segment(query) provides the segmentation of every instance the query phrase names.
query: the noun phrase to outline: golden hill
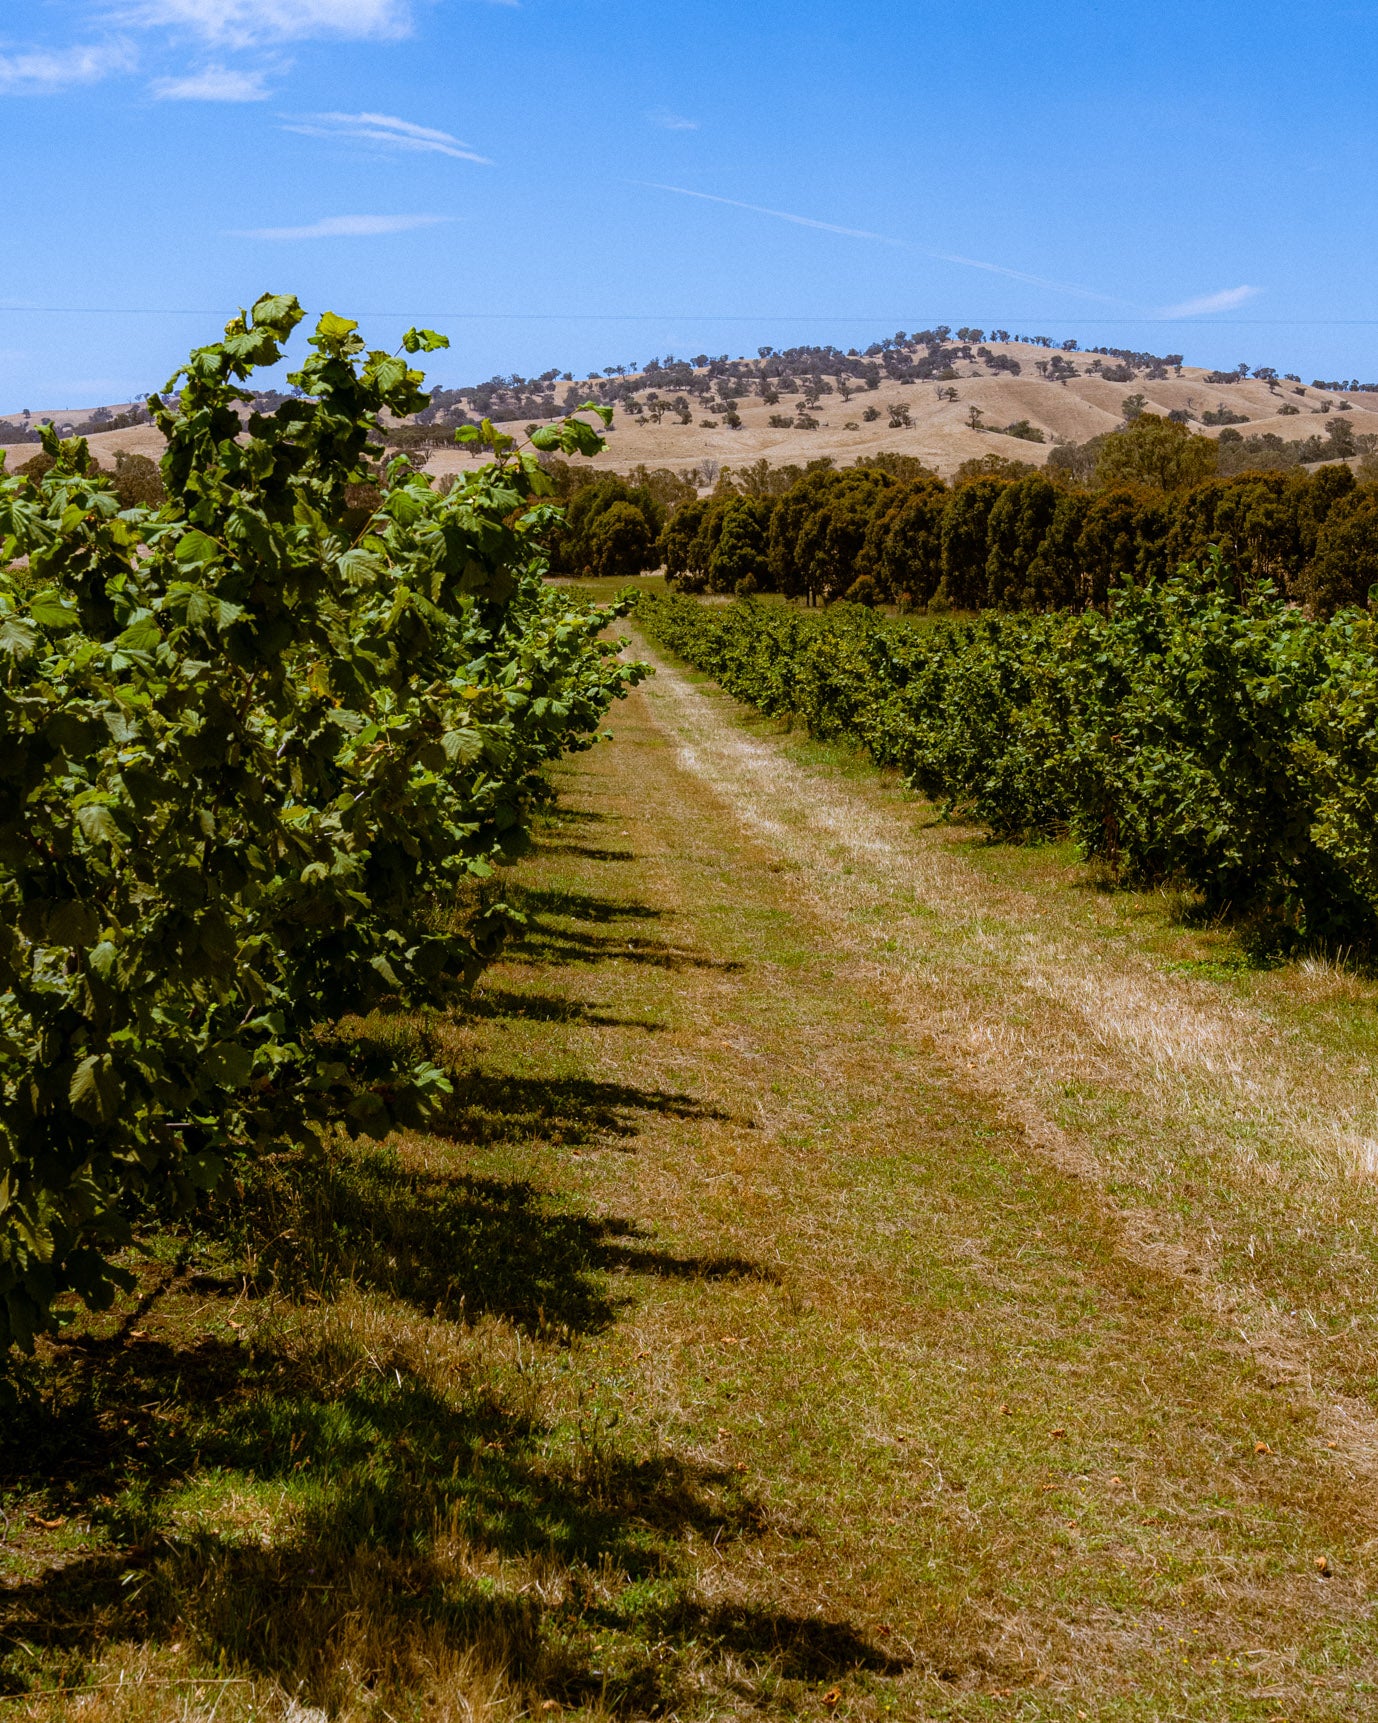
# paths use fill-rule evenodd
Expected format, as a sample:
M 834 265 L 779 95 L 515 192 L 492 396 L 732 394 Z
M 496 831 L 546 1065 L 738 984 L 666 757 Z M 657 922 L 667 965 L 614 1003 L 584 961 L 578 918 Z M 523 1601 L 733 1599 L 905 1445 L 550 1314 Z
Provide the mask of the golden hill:
M 1332 390 L 1290 379 L 1239 378 L 1223 381 L 1203 367 L 1129 366 L 1133 377 L 1124 377 L 1122 360 L 1083 351 L 1011 341 L 947 344 L 941 375 L 911 380 L 883 373 L 875 389 L 827 370 L 825 360 L 806 368 L 824 387 L 814 401 L 802 375 L 773 402 L 761 396 L 769 360 L 731 361 L 725 373 L 710 366 L 692 367 L 693 389 L 660 383 L 645 373 L 559 382 L 565 402 L 597 395 L 617 406 L 607 449 L 593 464 L 623 470 L 639 465 L 697 470 L 706 484 L 722 466 L 739 467 L 765 457 L 772 465 L 806 463 L 825 455 L 845 464 L 883 450 L 910 454 L 949 478 L 964 461 L 994 454 L 1042 465 L 1058 442 L 1084 442 L 1124 424 L 1126 398 L 1139 395 L 1149 413 L 1185 415 L 1195 432 L 1217 438 L 1225 427 L 1207 421 L 1223 408 L 1239 421 L 1231 428 L 1246 437 L 1270 434 L 1292 444 L 1325 432 L 1329 414 L 1350 411 L 1354 434 L 1378 433 L 1378 392 Z M 91 449 L 107 467 L 117 449 L 157 456 L 163 443 L 155 428 L 145 425 L 91 435 Z M 523 413 L 518 389 L 488 409 L 514 433 L 549 420 L 551 411 Z M 475 458 L 455 446 L 440 446 L 429 456 L 428 470 L 438 475 L 473 465 Z M 12 470 L 35 452 L 35 444 L 5 444 L 5 424 L 20 424 L 18 414 L 0 418 L 0 441 Z M 925 349 L 911 346 L 892 354 L 903 368 L 923 360 Z M 52 414 L 60 429 L 87 419 L 85 412 Z M 657 393 L 663 403 L 682 401 L 687 410 L 653 413 Z M 471 408 L 485 397 L 476 390 L 457 392 Z M 443 412 L 433 430 L 444 443 L 449 435 Z M 735 398 L 725 402 L 717 385 L 725 380 Z M 1005 434 L 1011 425 L 1027 429 L 1024 436 Z

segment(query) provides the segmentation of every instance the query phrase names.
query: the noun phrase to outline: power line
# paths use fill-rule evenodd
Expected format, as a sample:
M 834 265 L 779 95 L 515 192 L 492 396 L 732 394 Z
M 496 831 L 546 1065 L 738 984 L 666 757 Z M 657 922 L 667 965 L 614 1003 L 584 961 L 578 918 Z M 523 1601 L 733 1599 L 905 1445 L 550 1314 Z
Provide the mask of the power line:
M 662 312 L 650 314 L 598 314 L 557 311 L 538 313 L 454 311 L 427 311 L 388 309 L 359 311 L 358 317 L 395 318 L 427 318 L 446 321 L 628 323 L 662 323 L 666 322 L 850 324 L 880 326 L 895 321 L 894 314 L 886 315 L 682 312 Z M 1247 327 L 1304 328 L 1378 328 L 1378 319 L 1294 318 L 1223 318 L 1212 316 L 1208 319 L 1123 317 L 1065 319 L 1082 327 L 1167 327 L 1200 329 Z M 0 304 L 0 313 L 69 316 L 160 316 L 216 319 L 224 317 L 226 308 L 76 307 Z

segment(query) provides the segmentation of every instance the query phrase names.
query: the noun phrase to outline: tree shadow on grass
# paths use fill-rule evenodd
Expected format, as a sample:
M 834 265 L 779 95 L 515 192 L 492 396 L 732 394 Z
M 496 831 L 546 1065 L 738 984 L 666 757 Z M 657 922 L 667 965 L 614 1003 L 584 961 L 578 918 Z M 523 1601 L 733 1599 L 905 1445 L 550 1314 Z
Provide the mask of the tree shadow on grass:
M 601 924 L 625 921 L 649 921 L 662 919 L 664 912 L 638 901 L 608 898 L 580 891 L 519 886 L 511 889 L 505 895 L 514 906 L 531 915 L 554 915 Z
M 714 958 L 658 940 L 622 932 L 600 933 L 556 926 L 539 918 L 530 918 L 520 937 L 512 942 L 511 954 L 528 963 L 561 966 L 606 962 L 634 963 L 674 971 L 695 970 L 737 974 L 745 967 L 740 961 Z
M 270 1240 L 255 1258 L 257 1291 L 279 1288 L 301 1297 L 334 1297 L 343 1285 L 383 1294 L 425 1313 L 467 1323 L 494 1316 L 533 1336 L 565 1341 L 606 1329 L 630 1296 L 627 1276 L 676 1279 L 774 1278 L 770 1271 L 740 1257 L 684 1255 L 658 1248 L 649 1234 L 628 1219 L 587 1214 L 558 1206 L 527 1182 L 413 1170 L 382 1150 L 338 1159 L 294 1178 L 278 1192 L 262 1192 L 254 1229 Z
M 38 1524 L 90 1525 L 100 1546 L 69 1549 L 58 1565 L 0 1591 L 0 1693 L 80 1680 L 113 1643 L 185 1648 L 199 1666 L 270 1678 L 309 1705 L 352 1706 L 361 1686 L 415 1700 L 441 1672 L 474 1663 L 499 1670 L 529 1709 L 594 1702 L 621 1717 L 661 1714 L 704 1687 L 836 1678 L 856 1669 L 898 1674 L 903 1667 L 849 1625 L 749 1601 L 704 1600 L 697 1588 L 691 1550 L 759 1540 L 768 1518 L 742 1472 L 716 1459 L 674 1453 L 620 1426 L 617 1395 L 593 1383 L 564 1414 L 551 1411 L 542 1383 L 562 1380 L 571 1347 L 615 1322 L 635 1277 L 709 1280 L 770 1275 L 750 1260 L 674 1253 L 627 1220 L 574 1211 L 527 1182 L 414 1169 L 384 1149 L 350 1149 L 317 1162 L 282 1160 L 247 1182 L 237 1222 L 249 1265 L 242 1275 L 181 1277 L 150 1317 L 147 1298 L 111 1333 L 74 1334 L 41 1359 L 0 1431 L 0 1498 L 38 1513 Z M 478 1114 L 520 1139 L 552 1126 L 607 1137 L 649 1110 L 688 1120 L 707 1113 L 691 1096 L 589 1082 L 475 1076 L 459 1083 L 452 1126 L 472 1143 Z M 497 1318 L 522 1337 L 518 1365 L 495 1363 L 464 1331 Z M 286 1325 L 256 1299 L 275 1288 L 298 1295 Z
M 505 1404 L 491 1384 L 454 1393 L 431 1372 L 338 1333 L 327 1343 L 98 1341 L 66 1347 L 61 1393 L 29 1399 L 0 1441 L 0 1472 L 9 1493 L 42 1477 L 48 1512 L 90 1520 L 108 1544 L 5 1591 L 0 1608 L 0 1691 L 22 1692 L 38 1670 L 72 1680 L 112 1641 L 190 1645 L 201 1663 L 272 1678 L 307 1702 L 328 1707 L 348 1701 L 351 1685 L 412 1694 L 438 1668 L 470 1655 L 499 1668 L 533 1705 L 599 1700 L 615 1715 L 644 1715 L 671 1708 L 691 1671 L 745 1656 L 784 1678 L 814 1680 L 861 1669 L 898 1674 L 903 1666 L 846 1624 L 753 1605 L 708 1604 L 697 1594 L 684 1553 L 687 1542 L 725 1547 L 761 1535 L 765 1516 L 740 1473 L 723 1464 L 619 1446 L 609 1417 L 552 1423 L 529 1406 Z M 195 1529 L 197 1508 L 233 1509 L 234 1531 Z M 254 1532 L 274 1518 L 271 1543 Z
M 598 846 L 570 841 L 545 841 L 539 845 L 541 853 L 572 856 L 593 861 L 618 862 L 632 861 L 636 859 L 635 852 L 629 849 Z
M 647 1114 L 679 1121 L 725 1121 L 730 1115 L 685 1093 L 578 1077 L 517 1076 L 474 1070 L 453 1074 L 454 1091 L 437 1117 L 428 1124 L 429 1133 L 465 1146 L 489 1146 L 505 1143 L 554 1142 L 574 1148 L 592 1142 L 636 1138 Z
M 662 1031 L 666 1025 L 657 1021 L 619 1017 L 595 1010 L 581 1001 L 549 995 L 521 993 L 486 987 L 465 999 L 463 1010 L 465 1018 L 504 1021 L 525 1021 L 572 1023 L 590 1027 L 639 1029 L 651 1033 Z

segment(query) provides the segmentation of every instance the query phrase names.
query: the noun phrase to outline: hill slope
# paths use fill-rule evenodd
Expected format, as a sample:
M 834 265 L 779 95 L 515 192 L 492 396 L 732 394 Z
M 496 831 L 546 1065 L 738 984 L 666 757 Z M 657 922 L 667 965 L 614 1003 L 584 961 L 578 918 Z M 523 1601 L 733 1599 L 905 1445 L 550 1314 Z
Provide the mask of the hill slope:
M 484 415 L 523 431 L 593 397 L 616 406 L 613 432 L 597 466 L 697 468 L 708 483 L 722 465 L 806 463 L 826 454 L 843 463 L 884 450 L 914 455 L 948 478 L 963 461 L 993 453 L 1041 465 L 1057 442 L 1082 442 L 1123 424 L 1127 397 L 1142 396 L 1145 411 L 1183 416 L 1202 434 L 1217 438 L 1228 424 L 1246 438 L 1270 434 L 1293 446 L 1327 429 L 1330 414 L 1349 411 L 1355 436 L 1378 434 L 1378 392 L 1307 385 L 1262 369 L 1259 375 L 1222 374 L 1146 354 L 1100 354 L 1021 340 L 983 342 L 975 331 L 972 339 L 894 340 L 844 354 L 835 349 L 764 350 L 757 359 L 653 362 L 645 371 L 579 379 L 550 372 L 537 379 L 514 377 L 437 393 L 433 407 L 422 416 L 438 442 L 428 467 L 437 474 L 463 469 L 472 459 L 450 443 L 451 427 Z M 157 456 L 162 439 L 150 424 L 93 433 L 91 448 L 107 466 L 117 449 Z M 20 414 L 0 418 L 0 442 L 12 468 L 35 452 L 33 442 L 7 443 L 5 425 L 22 426 Z M 60 429 L 81 430 L 89 414 L 53 414 Z M 1002 434 L 1013 424 L 1026 434 Z

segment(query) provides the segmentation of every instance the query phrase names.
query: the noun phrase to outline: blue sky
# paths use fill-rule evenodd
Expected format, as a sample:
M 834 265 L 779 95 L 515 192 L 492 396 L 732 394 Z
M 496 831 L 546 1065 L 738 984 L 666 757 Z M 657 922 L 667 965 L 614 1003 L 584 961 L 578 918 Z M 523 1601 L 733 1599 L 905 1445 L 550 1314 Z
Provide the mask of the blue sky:
M 1378 6 L 1309 0 L 1078 3 L 770 0 L 247 0 L 6 0 L 0 16 L 0 135 L 5 266 L 0 284 L 0 410 L 88 406 L 159 385 L 187 349 L 262 290 L 295 291 L 309 307 L 362 316 L 367 336 L 387 346 L 414 320 L 444 328 L 454 345 L 432 371 L 440 381 L 644 361 L 650 354 L 748 351 L 807 339 L 849 345 L 946 321 L 1185 354 L 1199 364 L 1269 363 L 1311 376 L 1378 378 L 1373 178 L 1378 142 Z

